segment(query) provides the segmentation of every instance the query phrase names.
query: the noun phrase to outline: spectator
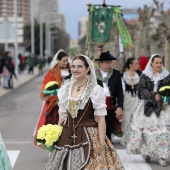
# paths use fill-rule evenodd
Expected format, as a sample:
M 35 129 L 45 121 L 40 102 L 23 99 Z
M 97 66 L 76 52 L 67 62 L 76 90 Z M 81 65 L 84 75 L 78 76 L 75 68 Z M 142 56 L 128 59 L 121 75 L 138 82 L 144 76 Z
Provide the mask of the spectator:
M 11 57 L 12 56 L 11 52 L 7 51 L 6 53 L 5 51 L 4 60 L 3 74 L 4 80 L 4 88 L 6 89 L 10 89 L 11 87 L 9 85 L 10 78 L 11 72 L 11 68 L 12 64 Z
M 48 61 L 48 66 L 49 66 L 52 60 L 52 57 L 50 56 L 48 56 L 47 63 Z
M 3 56 L 0 56 L 0 86 L 1 84 L 1 78 L 3 71 L 4 64 L 4 60 Z
M 38 73 L 39 75 L 43 75 L 43 70 L 44 64 L 45 64 L 43 59 L 42 58 L 41 59 L 39 55 L 37 61 L 37 65 L 39 72 Z
M 33 75 L 34 71 L 35 61 L 32 55 L 31 55 L 27 58 L 26 63 L 28 66 L 28 74 L 30 74 L 30 71 Z

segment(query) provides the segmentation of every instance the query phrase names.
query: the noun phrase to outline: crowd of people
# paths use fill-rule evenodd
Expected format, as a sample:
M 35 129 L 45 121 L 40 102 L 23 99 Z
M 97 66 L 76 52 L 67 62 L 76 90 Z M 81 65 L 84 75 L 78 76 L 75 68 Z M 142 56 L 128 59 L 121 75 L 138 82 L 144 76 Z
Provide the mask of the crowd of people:
M 45 64 L 51 62 L 50 57 L 47 58 L 49 59 L 42 58 L 38 56 L 33 56 L 32 54 L 25 56 L 21 54 L 19 54 L 17 60 L 15 60 L 12 54 L 12 52 L 8 51 L 7 51 L 3 54 L 5 55 L 0 56 L 0 85 L 3 86 L 4 89 L 13 89 L 13 78 L 18 79 L 18 75 L 22 74 L 23 72 L 27 70 L 27 73 L 30 74 L 34 74 L 34 68 L 37 67 L 39 72 L 38 73 L 39 75 L 43 75 L 43 69 L 45 65 Z M 15 72 L 15 67 L 17 67 L 18 73 Z M 17 64 L 15 63 L 16 61 L 17 63 Z
M 144 158 L 146 162 L 150 162 L 152 157 L 156 157 L 161 166 L 166 166 L 166 159 L 168 159 L 168 153 L 170 150 L 170 119 L 168 101 L 166 103 L 166 110 L 162 106 L 164 104 L 158 90 L 162 87 L 170 85 L 170 74 L 163 66 L 163 60 L 161 55 L 157 54 L 152 55 L 148 60 L 146 57 L 141 57 L 140 61 L 132 57 L 128 58 L 121 72 L 113 68 L 116 59 L 109 51 L 103 52 L 95 60 L 96 64 L 87 56 L 80 54 L 75 56 L 70 63 L 67 53 L 63 50 L 59 50 L 51 62 L 50 68 L 43 81 L 40 95 L 43 102 L 42 112 L 34 135 L 36 137 L 38 129 L 45 124 L 57 124 L 63 127 L 62 133 L 59 139 L 54 145 L 54 149 L 51 154 L 45 168 L 46 170 L 69 169 L 77 170 L 78 169 L 92 169 L 96 170 L 103 169 L 117 169 L 121 170 L 125 168 L 113 146 L 114 142 L 111 137 L 112 135 L 121 137 L 121 144 L 125 146 L 128 154 L 141 154 Z M 56 81 L 60 87 L 58 93 L 54 96 L 43 94 L 44 86 L 51 81 Z M 140 64 L 145 67 L 140 69 Z

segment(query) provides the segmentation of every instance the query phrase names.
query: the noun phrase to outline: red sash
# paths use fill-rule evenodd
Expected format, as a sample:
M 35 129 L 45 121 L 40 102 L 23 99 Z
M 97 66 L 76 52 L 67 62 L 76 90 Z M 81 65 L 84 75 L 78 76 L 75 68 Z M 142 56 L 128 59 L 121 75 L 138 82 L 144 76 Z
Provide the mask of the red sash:
M 106 97 L 106 100 L 107 110 L 111 110 L 116 109 L 116 106 L 113 105 L 112 97 L 108 96 L 110 97 Z

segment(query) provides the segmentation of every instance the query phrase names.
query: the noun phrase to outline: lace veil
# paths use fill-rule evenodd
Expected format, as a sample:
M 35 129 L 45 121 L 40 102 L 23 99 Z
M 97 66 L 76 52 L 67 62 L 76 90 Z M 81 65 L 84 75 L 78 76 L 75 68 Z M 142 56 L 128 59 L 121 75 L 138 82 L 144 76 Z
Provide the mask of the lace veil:
M 58 56 L 60 52 L 66 52 L 62 49 L 60 49 L 55 55 L 53 58 L 53 59 L 50 64 L 50 68 L 53 68 L 58 62 Z
M 89 66 L 91 73 L 90 71 L 89 79 L 89 83 L 94 83 L 92 84 L 97 85 L 97 80 L 94 66 L 93 62 L 92 62 L 88 56 L 82 55 L 79 55 L 75 56 L 72 60 L 73 63 L 74 58 L 78 56 L 83 56 L 86 60 Z M 71 82 L 72 80 L 72 84 L 73 83 L 76 81 L 72 75 Z
M 162 56 L 158 54 L 153 54 L 150 58 L 147 64 L 145 70 L 144 68 L 143 74 L 144 74 L 150 78 L 152 79 L 153 77 L 153 69 L 151 65 L 153 57 L 156 57 L 154 56 L 159 55 L 162 59 Z M 163 67 L 165 66 L 162 66 L 162 69 L 160 73 L 160 80 L 164 79 L 167 75 L 168 77 L 169 72 Z

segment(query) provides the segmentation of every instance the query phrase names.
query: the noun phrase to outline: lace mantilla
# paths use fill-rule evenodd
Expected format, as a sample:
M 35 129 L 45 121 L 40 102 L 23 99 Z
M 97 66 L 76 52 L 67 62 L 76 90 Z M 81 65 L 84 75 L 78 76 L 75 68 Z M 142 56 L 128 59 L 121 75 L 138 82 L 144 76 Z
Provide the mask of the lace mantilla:
M 151 64 L 153 57 L 156 57 L 154 56 L 159 55 L 162 59 L 162 56 L 158 54 L 153 54 L 150 58 L 144 71 L 143 70 L 143 74 L 144 74 L 150 78 L 151 80 L 153 77 L 153 70 Z M 162 65 L 162 69 L 159 75 L 160 76 L 160 80 L 161 80 L 168 76 L 169 72 L 170 71 L 166 70 Z
M 139 83 L 140 78 L 138 74 L 136 72 L 134 76 L 130 77 L 128 74 L 128 72 L 124 72 L 123 78 L 126 83 L 127 84 L 133 86 Z
M 78 113 L 78 110 L 83 110 L 89 99 L 93 89 L 95 85 L 96 84 L 90 83 L 88 83 L 86 88 L 81 98 L 75 102 L 74 103 L 75 107 L 74 110 L 74 114 L 71 114 L 72 118 L 76 118 Z M 64 101 L 63 102 L 66 109 L 70 114 L 72 107 L 71 109 L 71 105 L 70 107 L 71 103 L 68 98 L 68 94 L 70 97 L 71 93 L 71 90 L 74 83 L 70 84 L 67 84 L 66 87 L 65 92 L 63 96 Z

